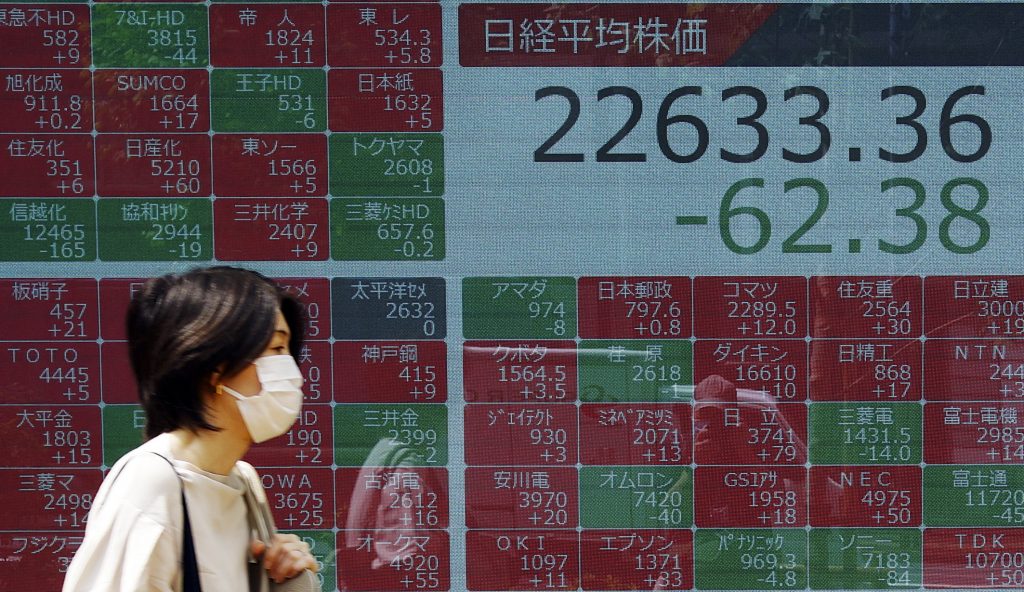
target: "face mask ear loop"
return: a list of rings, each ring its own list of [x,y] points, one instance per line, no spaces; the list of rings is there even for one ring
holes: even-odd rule
[[[247,398],[233,389],[219,382],[216,388],[216,393],[219,394],[227,393],[236,399],[241,400]]]

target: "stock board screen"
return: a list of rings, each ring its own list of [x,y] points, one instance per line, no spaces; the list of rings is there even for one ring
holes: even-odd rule
[[[320,563],[322,589],[358,592],[481,591],[1024,589],[1024,270],[1021,247],[1024,126],[1024,5],[1009,3],[541,3],[367,2],[0,2],[0,589],[55,592],[82,536],[97,487],[116,459],[142,442],[143,415],[127,359],[124,309],[146,277],[212,264],[245,265],[278,280],[303,301],[306,317],[304,408],[288,434],[251,449],[279,527],[306,539]]]

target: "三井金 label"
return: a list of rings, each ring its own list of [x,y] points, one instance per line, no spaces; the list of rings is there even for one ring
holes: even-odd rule
[[[363,405],[345,404],[334,408],[335,465],[343,466],[445,466],[448,456],[448,435],[447,408],[441,404],[375,405]]]

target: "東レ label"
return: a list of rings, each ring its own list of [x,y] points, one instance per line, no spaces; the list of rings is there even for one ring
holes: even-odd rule
[[[372,9],[369,14],[362,6],[330,4],[327,8],[327,25],[332,34],[328,50],[328,64],[334,67],[439,68],[442,64],[442,24],[440,3],[424,4],[390,3]]]

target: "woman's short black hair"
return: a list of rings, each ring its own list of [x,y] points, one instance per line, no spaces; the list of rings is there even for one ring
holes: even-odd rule
[[[218,429],[206,421],[204,399],[210,376],[215,372],[231,375],[245,368],[265,350],[275,331],[277,310],[281,310],[291,332],[289,347],[292,355],[298,361],[303,338],[302,308],[296,298],[259,273],[235,267],[217,266],[195,269],[183,274],[169,274],[149,280],[133,298],[127,312],[127,331],[130,361],[137,381],[140,399],[146,414],[146,439],[177,429]]]

